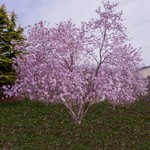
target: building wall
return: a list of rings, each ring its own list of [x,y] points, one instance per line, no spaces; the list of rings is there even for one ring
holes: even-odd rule
[[[140,71],[140,72],[144,78],[148,78],[146,77],[150,76],[150,67],[146,68],[145,68],[141,70]]]

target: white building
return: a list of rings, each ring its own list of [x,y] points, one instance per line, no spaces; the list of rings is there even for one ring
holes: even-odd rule
[[[145,78],[149,78],[148,77],[150,78],[150,66],[146,66],[140,69],[140,71],[141,75]]]

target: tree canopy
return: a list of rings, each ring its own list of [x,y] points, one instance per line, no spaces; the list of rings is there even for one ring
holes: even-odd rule
[[[134,102],[138,95],[142,95],[146,94],[146,85],[144,80],[140,74],[139,71],[141,59],[140,53],[140,49],[136,48],[133,48],[132,44],[128,44],[128,39],[125,28],[122,21],[122,12],[116,12],[117,3],[111,3],[108,1],[103,3],[103,5],[96,10],[98,17],[97,19],[92,19],[88,22],[82,23],[80,27],[77,27],[71,20],[66,22],[60,22],[54,27],[48,28],[42,21],[29,28],[29,30],[27,38],[21,46],[15,45],[19,52],[23,50],[27,52],[26,54],[22,54],[15,59],[14,63],[19,64],[15,67],[18,77],[14,86],[10,89],[7,87],[3,87],[6,89],[5,93],[9,96],[23,96],[33,100],[40,100],[46,102],[60,102],[65,105],[73,120],[76,124],[80,124],[83,118],[91,104],[103,101],[106,99],[110,101],[113,105],[129,103]]]
[[[10,13],[8,12],[7,11],[5,6],[4,4],[0,6],[0,87],[3,85],[13,84],[15,81],[16,75],[14,70],[12,66],[13,62],[13,58],[15,58],[16,57],[18,53],[15,48],[12,41],[14,40],[17,42],[21,41],[23,38],[23,28],[22,28],[16,24],[17,20],[17,19],[16,15],[14,11]]]

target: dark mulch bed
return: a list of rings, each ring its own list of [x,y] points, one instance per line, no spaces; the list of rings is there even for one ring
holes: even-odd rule
[[[12,102],[19,101],[23,98],[19,97],[9,97],[1,96],[0,98],[0,102]]]

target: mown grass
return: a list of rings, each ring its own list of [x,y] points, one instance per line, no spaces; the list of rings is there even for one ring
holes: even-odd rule
[[[12,102],[0,103],[0,149],[25,150],[150,150],[150,103],[147,101],[139,101],[134,104],[125,106],[120,106],[113,110],[111,105],[105,102],[99,104],[95,104],[90,108],[81,125],[76,125],[72,123],[71,119],[64,106],[60,104],[52,105],[49,106],[38,102],[32,102],[27,100],[20,102]]]

